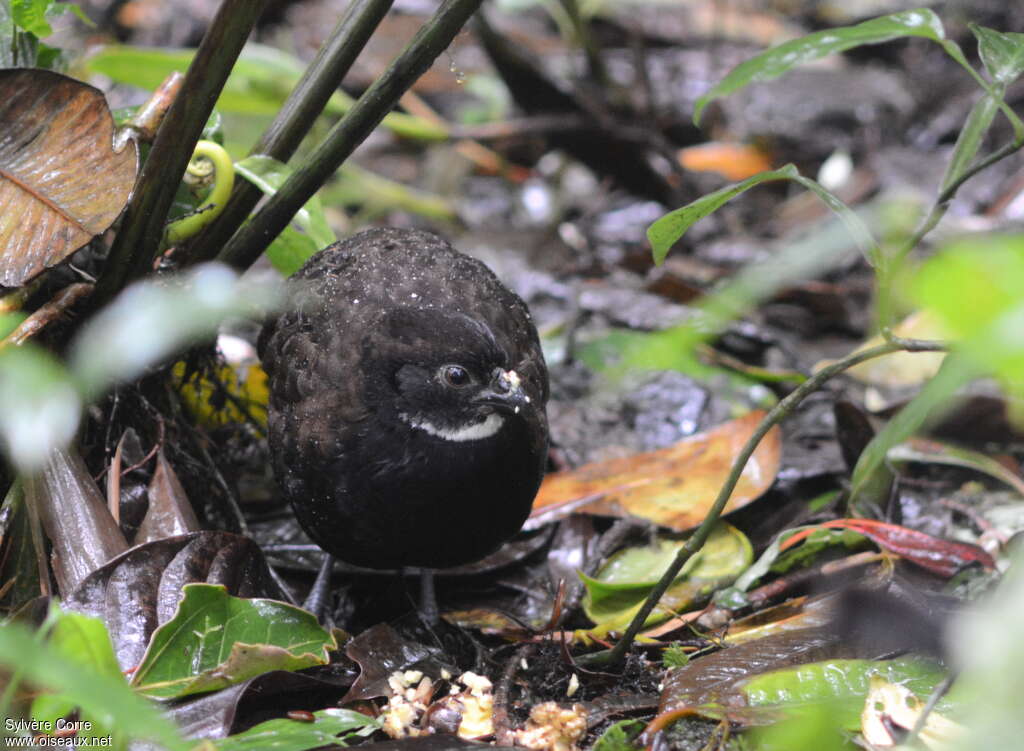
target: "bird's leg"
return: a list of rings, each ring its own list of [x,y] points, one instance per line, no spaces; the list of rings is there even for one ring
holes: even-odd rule
[[[315,580],[303,604],[304,609],[314,614],[323,625],[331,627],[333,619],[330,612],[331,577],[334,565],[334,557],[325,552],[322,563]]]
[[[429,628],[436,626],[440,621],[439,610],[436,598],[434,582],[434,569],[428,568],[411,569],[419,575],[420,583],[419,614],[424,624]]]

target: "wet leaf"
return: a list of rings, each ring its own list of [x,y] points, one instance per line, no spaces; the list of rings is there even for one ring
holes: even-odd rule
[[[686,540],[672,540],[661,538],[652,545],[627,548],[614,554],[593,578],[580,574],[587,588],[584,608],[588,617],[600,627],[608,629],[619,629],[628,625],[650,591],[674,559]],[[739,530],[725,523],[718,523],[703,548],[687,562],[676,581],[659,601],[659,606],[648,620],[648,625],[658,622],[675,612],[692,609],[697,599],[731,582],[750,565],[753,556],[749,541]]]
[[[346,745],[345,736],[365,736],[380,728],[380,722],[361,713],[346,709],[330,708],[312,713],[314,718],[311,723],[282,718],[269,720],[255,726],[246,731],[215,742],[213,746],[220,751],[263,751],[268,748],[277,751],[299,751],[331,745]]]
[[[934,662],[912,657],[881,661],[857,660],[829,660],[768,672],[745,681],[737,688],[749,706],[780,706],[840,700],[837,719],[848,729],[855,730],[860,727],[860,712],[872,678],[876,676],[890,682],[898,682],[922,698],[927,698],[944,677],[946,673]],[[942,706],[949,707],[951,702],[944,700]]]
[[[122,211],[132,191],[137,169],[136,145],[132,141],[120,152],[113,151],[113,121],[101,91],[57,73],[35,69],[0,70],[0,205],[5,206],[0,221],[0,287],[18,287],[46,268],[55,265],[107,229]]]
[[[263,599],[247,599],[232,597],[221,585],[189,584],[183,588],[184,596],[173,619],[162,625],[153,635],[145,656],[133,677],[132,684],[142,694],[156,698],[168,699],[219,689],[272,670],[296,670],[328,662],[328,650],[338,649],[334,637],[322,628],[311,613],[281,602]]]
[[[340,704],[389,695],[388,679],[395,671],[419,670],[436,679],[444,669],[454,675],[458,673],[457,669],[448,662],[440,649],[404,639],[388,624],[378,624],[364,631],[346,645],[344,653],[361,667],[360,676]]]
[[[158,539],[198,531],[200,526],[187,496],[176,474],[161,449],[157,456],[157,467],[148,489],[149,508],[139,528],[134,541],[136,545]]]
[[[693,122],[699,123],[703,111],[710,102],[733,93],[752,83],[773,80],[796,66],[859,46],[877,44],[908,36],[922,37],[942,42],[945,35],[941,22],[934,12],[924,7],[872,19],[856,25],[822,30],[776,46],[738,65],[706,94],[696,101]]]
[[[967,565],[977,563],[989,569],[995,569],[995,563],[991,556],[978,546],[946,540],[902,526],[870,519],[838,519],[822,523],[819,527],[837,529],[846,529],[862,534],[884,549],[924,568],[940,576],[951,577]],[[781,550],[787,550],[809,536],[817,527],[807,527],[787,538],[781,546]]]
[[[0,510],[0,580],[8,588],[0,599],[0,608],[7,612],[13,612],[30,600],[43,594],[40,584],[41,578],[40,574],[47,575],[45,551],[36,549],[37,538],[42,548],[41,533],[33,534],[32,522],[24,500],[24,494],[21,480],[17,480],[11,484]]]
[[[545,478],[534,504],[533,516],[559,505],[571,506],[574,511],[613,516],[638,516],[678,531],[685,531],[699,525],[714,501],[736,456],[765,414],[755,411],[705,433],[692,436],[664,449],[586,465],[570,471],[551,474]],[[743,506],[758,497],[770,487],[778,470],[781,450],[780,431],[775,427],[769,431],[747,463],[725,509],[725,513]],[[589,497],[596,499],[580,504],[576,502]]]
[[[161,540],[133,547],[84,579],[78,589],[65,598],[65,606],[102,619],[107,624],[122,671],[135,668],[141,661],[153,631],[174,616],[185,584],[196,582],[225,585],[229,593],[242,597],[282,597],[281,592],[273,583],[264,558],[256,544],[246,537],[225,532],[205,531]]]
[[[659,714],[684,708],[723,702],[740,681],[771,670],[843,656],[847,656],[834,629],[826,627],[803,629],[775,634],[691,660],[687,665],[669,670],[665,679],[659,709]]]
[[[34,506],[56,555],[54,569],[62,594],[68,595],[91,573],[125,550],[127,543],[105,504],[104,499],[81,457],[76,453],[55,450],[41,470],[25,479],[26,501]]]

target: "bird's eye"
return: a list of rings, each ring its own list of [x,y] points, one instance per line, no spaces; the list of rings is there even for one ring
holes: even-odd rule
[[[466,369],[457,365],[446,365],[441,368],[441,375],[444,382],[451,386],[460,387],[468,385],[471,381],[470,375]]]

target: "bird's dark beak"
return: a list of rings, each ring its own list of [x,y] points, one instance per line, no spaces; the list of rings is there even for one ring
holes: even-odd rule
[[[530,405],[530,398],[523,389],[521,380],[515,370],[507,371],[496,367],[492,375],[491,382],[472,399],[478,404],[489,406],[500,412],[511,414],[516,414]]]

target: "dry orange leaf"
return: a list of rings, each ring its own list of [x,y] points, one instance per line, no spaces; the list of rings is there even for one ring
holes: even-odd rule
[[[133,189],[137,168],[137,147],[131,141],[119,151],[113,150],[114,123],[103,94],[93,87],[51,71],[31,69],[0,70],[0,287],[18,287],[46,268],[55,265],[106,230],[121,213]]]
[[[740,143],[726,142],[708,142],[682,149],[678,153],[679,163],[686,169],[699,172],[715,172],[731,180],[738,181],[773,168],[769,155],[755,146]]]
[[[569,510],[609,516],[638,516],[675,530],[684,531],[697,526],[704,518],[722,486],[737,455],[765,414],[762,410],[754,412],[660,450],[585,465],[573,470],[547,475],[534,502],[532,516],[546,515],[562,506]],[[770,487],[778,471],[781,451],[781,434],[777,425],[769,431],[747,463],[725,509],[730,512],[757,498]],[[580,502],[590,496],[593,500]]]

